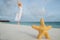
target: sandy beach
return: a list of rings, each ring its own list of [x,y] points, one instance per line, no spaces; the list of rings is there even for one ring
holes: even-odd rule
[[[4,23],[0,23],[0,40],[39,40],[35,37],[37,37],[38,31],[34,29],[30,26],[24,25],[11,24]],[[60,28],[52,28],[52,29],[48,31],[48,32],[50,36],[51,40],[60,40]],[[42,39],[43,40],[45,40],[44,36]]]

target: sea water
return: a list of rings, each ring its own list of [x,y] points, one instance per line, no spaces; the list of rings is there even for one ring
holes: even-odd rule
[[[45,23],[47,26],[50,25],[54,28],[60,28],[60,22],[45,22]],[[26,25],[30,26],[35,25],[39,26],[40,24],[40,22],[20,22],[20,25]],[[19,24],[16,22],[8,22],[6,23],[13,24]]]

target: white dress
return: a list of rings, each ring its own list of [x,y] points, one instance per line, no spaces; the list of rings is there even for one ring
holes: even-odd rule
[[[15,21],[19,21],[18,22],[21,20],[22,12],[22,7],[21,7],[16,15],[15,20]]]

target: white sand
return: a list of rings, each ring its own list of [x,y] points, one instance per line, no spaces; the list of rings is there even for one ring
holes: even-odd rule
[[[32,27],[24,25],[20,25],[10,24],[0,23],[0,40],[37,40],[37,37],[36,39],[38,32],[39,31],[34,30]],[[51,40],[60,40],[60,29],[56,28],[51,28],[53,29],[49,30],[49,35],[50,33]],[[46,39],[44,37],[41,39]]]

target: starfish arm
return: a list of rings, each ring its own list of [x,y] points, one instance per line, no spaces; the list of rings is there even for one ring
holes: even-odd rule
[[[45,32],[45,37],[48,39],[50,39],[50,37],[48,33],[49,32]]]
[[[45,33],[46,32],[42,32],[38,34],[37,38],[40,39],[42,38]]]
[[[39,30],[39,27],[34,25],[31,27],[37,30]]]
[[[47,26],[47,30],[51,29],[53,27],[51,26]]]

